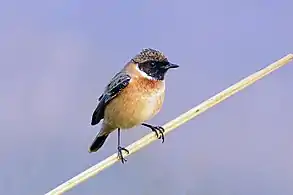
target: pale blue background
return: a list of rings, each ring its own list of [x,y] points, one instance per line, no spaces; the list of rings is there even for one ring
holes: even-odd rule
[[[293,51],[293,0],[201,1],[154,1],[83,1],[71,0],[29,1],[2,1],[0,7],[0,62],[1,66],[0,127],[0,155],[0,194],[17,195],[21,194],[34,195],[43,194],[65,181],[110,155],[116,151],[116,134],[112,135],[98,153],[90,154],[86,150],[101,126],[90,127],[90,120],[97,99],[112,76],[123,67],[126,62],[143,48],[150,47],[162,50],[172,62],[180,64],[180,69],[170,71],[167,77],[166,101],[161,112],[151,123],[161,125],[239,80]],[[293,64],[291,63],[193,120],[180,127],[166,137],[166,142],[162,144],[158,141],[129,157],[126,165],[118,163],[82,184],[67,193],[73,195],[81,194],[92,195],[96,194],[111,195],[153,195],[158,194],[183,195],[289,195],[293,194],[293,123],[292,119],[293,77]],[[140,127],[123,133],[123,144],[126,146],[149,132],[146,128]]]

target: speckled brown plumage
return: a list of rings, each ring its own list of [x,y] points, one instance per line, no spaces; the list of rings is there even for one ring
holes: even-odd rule
[[[138,54],[131,60],[135,63],[143,63],[147,61],[168,61],[166,56],[161,52],[160,51],[149,48],[145,49],[144,49]]]
[[[105,110],[105,113],[103,125],[110,131],[117,128],[128,129],[140,124],[145,121],[149,120],[158,113],[163,103],[164,98],[165,94],[164,91],[165,87],[164,82],[160,81],[149,81],[144,78],[134,78],[128,86],[123,90],[123,94],[119,95],[108,104]]]

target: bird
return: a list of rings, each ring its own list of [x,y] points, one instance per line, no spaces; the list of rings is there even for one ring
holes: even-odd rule
[[[110,134],[116,130],[118,131],[117,157],[124,163],[127,161],[123,156],[123,151],[129,154],[129,151],[125,148],[121,146],[121,138],[120,131],[130,129],[140,125],[147,127],[154,131],[158,139],[161,139],[164,143],[164,128],[160,126],[156,126],[146,123],[146,122],[154,117],[161,110],[165,96],[165,76],[168,70],[178,68],[179,65],[171,63],[161,51],[151,48],[143,48],[140,52],[130,59],[120,71],[116,73],[106,86],[103,92],[98,99],[98,103],[92,115],[91,125],[93,126],[98,124],[103,118],[103,121],[99,132],[96,136],[89,148],[89,153],[96,152],[101,148]]]

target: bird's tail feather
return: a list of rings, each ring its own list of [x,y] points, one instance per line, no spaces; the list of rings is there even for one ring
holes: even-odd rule
[[[95,152],[100,149],[105,142],[109,134],[101,134],[99,133],[95,138],[92,144],[89,148],[89,153],[94,152]]]

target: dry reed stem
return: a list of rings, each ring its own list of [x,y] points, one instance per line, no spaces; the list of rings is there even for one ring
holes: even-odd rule
[[[170,132],[177,127],[183,124],[224,100],[231,96],[260,79],[272,72],[285,65],[290,62],[293,58],[293,54],[288,54],[288,55],[260,70],[233,85],[221,92],[188,111],[184,113],[175,119],[169,122],[162,127],[165,129],[165,134]],[[61,194],[67,191],[90,178],[94,176],[103,170],[109,167],[118,161],[117,156],[117,152],[97,164],[93,166],[76,176],[47,193],[46,195],[54,195]],[[136,152],[142,148],[146,146],[157,139],[154,132],[152,132],[137,141],[126,147],[130,153],[128,154],[124,153],[124,158]]]

